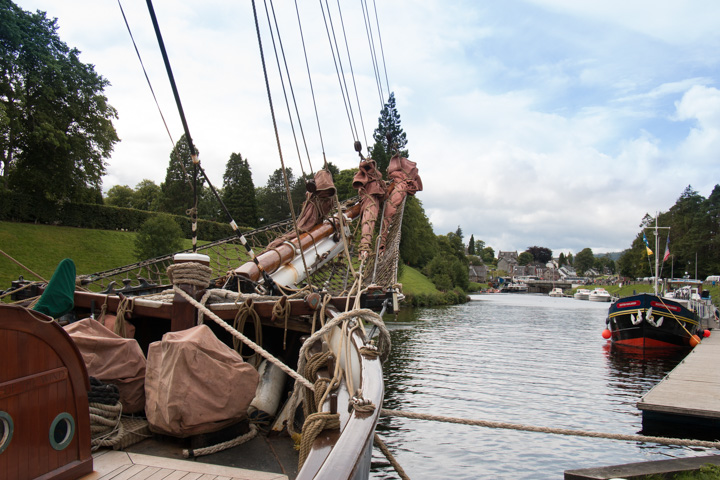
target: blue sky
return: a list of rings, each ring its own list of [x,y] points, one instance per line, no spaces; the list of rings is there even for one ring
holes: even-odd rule
[[[550,248],[556,255],[591,247],[595,253],[628,249],[646,212],[667,211],[689,184],[706,198],[720,179],[720,91],[718,87],[720,53],[720,1],[574,1],[570,0],[440,1],[376,1],[390,88],[395,93],[412,160],[418,163],[425,190],[418,195],[438,235],[458,229],[498,250],[522,250],[535,245]],[[204,167],[214,184],[221,186],[225,162],[234,151],[249,159],[257,187],[280,165],[267,100],[249,2],[156,0],[155,7],[193,136]],[[113,83],[106,94],[121,116],[115,125],[122,140],[110,159],[104,189],[117,184],[133,187],[145,178],[162,183],[172,146],[150,94],[116,2],[108,0],[18,0],[24,10],[40,9],[59,20],[61,39],[82,51],[81,58]],[[298,1],[327,158],[342,169],[358,166],[318,2]],[[293,2],[277,2],[276,12],[314,169],[323,164]],[[365,131],[361,138],[370,140],[381,107],[371,64],[359,2],[343,2],[343,12]],[[174,140],[182,132],[144,1],[124,1],[123,5]],[[268,36],[263,38],[286,165],[300,172]],[[264,34],[268,31],[262,2],[257,1]],[[337,3],[329,2],[337,23]]]

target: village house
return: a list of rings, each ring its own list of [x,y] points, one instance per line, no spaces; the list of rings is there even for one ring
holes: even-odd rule
[[[469,281],[477,283],[487,283],[487,268],[484,264],[482,265],[469,265]]]
[[[518,265],[518,255],[517,251],[509,252],[498,251],[498,257],[497,269],[502,270],[508,273],[508,274],[515,275],[514,271],[516,266]]]

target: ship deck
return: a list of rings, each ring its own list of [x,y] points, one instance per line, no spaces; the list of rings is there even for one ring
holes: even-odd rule
[[[288,476],[282,473],[263,471],[189,460],[125,451],[101,450],[93,454],[93,472],[85,476],[81,480],[211,480],[288,480]]]

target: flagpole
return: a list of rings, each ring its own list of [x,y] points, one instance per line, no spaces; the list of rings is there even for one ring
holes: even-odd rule
[[[654,292],[656,296],[658,293],[658,282],[659,262],[658,249],[659,239],[658,230],[659,226],[658,223],[659,219],[659,215],[656,211],[655,241],[655,269],[654,288]]]

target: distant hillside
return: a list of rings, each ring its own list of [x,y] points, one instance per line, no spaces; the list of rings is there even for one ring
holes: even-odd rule
[[[618,261],[621,256],[623,252],[609,252],[607,253],[594,253],[595,257],[601,257],[608,256],[614,261]]]

